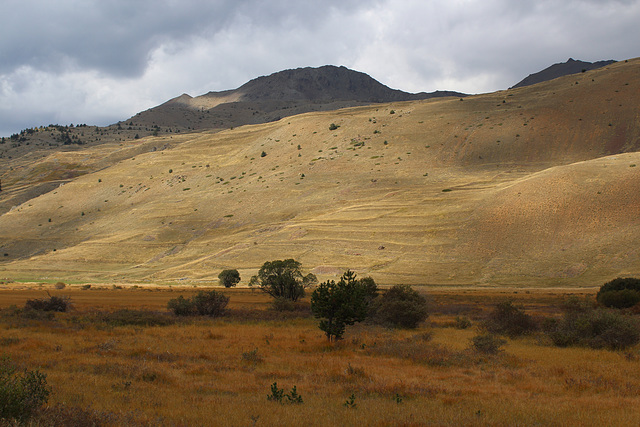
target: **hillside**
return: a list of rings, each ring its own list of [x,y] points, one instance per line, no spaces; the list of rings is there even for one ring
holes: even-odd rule
[[[606,60],[594,62],[589,62],[572,59],[574,58],[569,58],[566,62],[554,64],[538,72],[531,74],[510,88],[512,89],[532,85],[540,83],[564,76],[589,71],[609,65],[616,61],[610,60]]]
[[[237,89],[210,93],[195,98],[185,94],[138,114],[130,119],[105,127],[89,126],[85,124],[40,126],[24,130],[0,141],[0,180],[12,190],[0,198],[0,214],[81,175],[105,168],[119,161],[143,152],[167,149],[179,141],[173,135],[201,130],[221,130],[243,125],[269,122],[308,111],[330,111],[346,107],[384,102],[451,96],[467,96],[461,93],[441,91],[413,94],[389,88],[365,74],[342,67],[325,66],[317,68],[309,67],[283,71],[254,79]],[[166,135],[159,144],[144,137]]]
[[[14,208],[0,216],[0,278],[192,283],[215,281],[221,268],[239,268],[244,284],[265,260],[293,257],[324,280],[350,268],[384,283],[437,284],[515,284],[537,286],[595,285],[618,275],[640,274],[640,218],[640,129],[639,112],[640,60],[636,59],[532,86],[476,96],[396,102],[331,111],[307,113],[264,124],[244,126],[228,130],[160,135],[111,146],[132,151],[114,164],[69,180],[66,184]],[[112,150],[103,146],[37,159],[27,168],[32,172],[38,165],[50,172],[58,165],[100,161]],[[4,187],[0,196],[9,198],[18,181]]]

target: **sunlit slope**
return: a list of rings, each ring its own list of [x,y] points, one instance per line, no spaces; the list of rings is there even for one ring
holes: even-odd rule
[[[638,235],[640,165],[639,119],[640,67],[637,59],[530,87],[473,97],[399,103],[296,116],[268,124],[243,127],[223,132],[182,135],[176,147],[140,154],[105,169],[79,177],[61,187],[12,209],[0,218],[0,277],[58,278],[94,280],[214,281],[221,268],[238,268],[245,280],[266,260],[293,257],[324,279],[350,268],[384,283],[438,284],[517,283],[537,285],[594,283],[621,274],[640,274]],[[167,138],[146,139],[148,146],[163,146]]]

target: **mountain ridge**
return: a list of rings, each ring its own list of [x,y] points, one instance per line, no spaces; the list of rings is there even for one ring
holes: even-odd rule
[[[537,84],[567,75],[575,74],[600,68],[617,62],[613,60],[604,60],[593,62],[588,62],[569,58],[566,62],[554,64],[538,72],[531,74],[510,88],[511,89]]]
[[[340,66],[327,65],[319,67],[307,67],[285,70],[252,79],[236,89],[208,93],[194,97],[187,94],[183,94],[160,105],[139,113],[124,121],[147,125],[182,126],[192,129],[204,129],[236,127],[246,124],[257,124],[278,120],[283,117],[314,111],[323,111],[379,103],[415,100],[450,96],[465,97],[469,95],[453,91],[443,91],[411,93],[389,88],[366,74]]]

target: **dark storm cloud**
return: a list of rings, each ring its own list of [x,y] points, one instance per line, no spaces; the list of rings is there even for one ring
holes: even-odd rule
[[[367,73],[388,86],[408,91],[456,90],[475,94],[509,87],[529,74],[570,58],[585,60],[624,59],[639,56],[640,24],[640,0],[544,0],[525,2],[506,0],[383,0],[363,2],[359,0],[326,1],[296,0],[135,0],[57,0],[4,0],[0,5],[3,24],[0,28],[0,135],[5,135],[31,125],[78,122],[104,125],[120,120],[186,92],[195,96],[213,90],[233,89],[253,78],[289,68],[330,64],[342,65]]]
[[[194,37],[212,37],[242,20],[250,22],[252,27],[277,28],[284,24],[295,26],[303,24],[312,28],[322,17],[313,11],[321,12],[337,5],[347,13],[353,10],[357,1],[323,2],[320,8],[316,2],[261,1],[175,1],[141,0],[75,1],[71,0],[55,1],[22,1],[9,0],[0,5],[0,16],[9,17],[0,28],[0,72],[5,73],[22,66],[50,72],[59,72],[69,68],[84,69],[95,69],[115,76],[136,76],[141,74],[148,64],[149,56],[153,50],[165,43],[188,43]]]

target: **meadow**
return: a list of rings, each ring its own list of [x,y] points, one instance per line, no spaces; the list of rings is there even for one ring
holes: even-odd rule
[[[435,288],[417,287],[429,300],[430,318],[416,330],[392,329],[365,323],[348,327],[344,340],[329,344],[310,313],[308,296],[294,311],[280,312],[270,309],[270,296],[251,289],[223,289],[230,298],[226,316],[219,318],[177,318],[167,310],[167,301],[180,295],[191,296],[197,289],[190,287],[91,286],[69,285],[59,291],[50,284],[0,285],[0,352],[21,367],[45,373],[53,391],[38,422],[65,425],[93,422],[98,425],[531,425],[640,425],[640,350],[637,346],[623,351],[597,350],[579,347],[555,348],[541,333],[507,340],[499,354],[485,354],[472,350],[471,339],[480,333],[482,322],[497,303],[510,300],[535,317],[559,317],[562,303],[568,296],[593,297],[596,289]],[[74,307],[67,313],[28,316],[20,311],[27,300],[48,294],[69,297]],[[302,402],[289,402],[288,396],[300,395]],[[274,391],[282,391],[282,402],[273,399]],[[461,328],[461,318],[471,321],[471,327]]]

